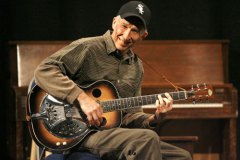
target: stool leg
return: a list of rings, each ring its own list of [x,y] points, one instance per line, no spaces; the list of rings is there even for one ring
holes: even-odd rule
[[[31,160],[37,160],[37,147],[34,141],[32,140],[31,148],[30,159]]]

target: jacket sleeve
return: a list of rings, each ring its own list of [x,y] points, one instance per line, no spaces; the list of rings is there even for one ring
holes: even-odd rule
[[[87,50],[84,46],[77,43],[78,42],[74,42],[69,45],[55,53],[41,62],[41,63],[36,69],[34,73],[34,78],[36,82],[36,84],[44,90],[51,95],[66,101],[72,104],[81,92],[84,92],[79,88],[76,83],[74,83],[71,79],[81,67],[84,62],[85,57],[87,52]]]

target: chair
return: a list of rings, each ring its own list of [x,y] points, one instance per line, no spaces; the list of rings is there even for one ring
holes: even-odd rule
[[[65,154],[60,154],[54,153],[47,151],[42,150],[41,148],[36,145],[34,141],[32,141],[32,145],[31,150],[30,160],[42,160],[44,158],[46,160],[64,160],[71,159],[88,160],[101,160],[100,157],[94,154],[90,153],[86,151],[72,152],[74,153],[63,155]]]
[[[85,152],[81,151],[79,154],[79,152],[75,152],[69,155],[57,154],[52,154],[46,157],[45,160],[66,160],[70,159],[72,160],[72,159],[76,160],[74,159],[79,160],[100,160],[100,158],[96,155],[89,153],[90,152]]]
[[[30,160],[39,160],[43,159],[40,157],[47,157],[52,154],[51,152],[47,151],[43,151],[40,147],[36,145],[36,144],[32,139],[31,149]],[[59,160],[61,160],[60,158]]]

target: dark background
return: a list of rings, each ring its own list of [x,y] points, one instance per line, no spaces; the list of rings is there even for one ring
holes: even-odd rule
[[[0,123],[1,127],[0,140],[1,159],[8,159],[7,142],[5,138],[7,134],[7,127],[12,127],[4,125],[14,113],[6,113],[7,100],[6,93],[11,79],[8,67],[7,54],[6,49],[8,41],[19,40],[74,40],[83,37],[89,36],[102,35],[107,29],[111,28],[112,19],[115,15],[119,8],[127,0],[104,1],[98,0],[94,1],[72,0],[63,1],[61,0],[0,0],[0,51],[1,55],[0,60],[0,103]],[[240,0],[147,0],[143,1],[152,9],[152,19],[149,28],[149,37],[146,39],[155,40],[204,40],[227,39],[230,41],[229,48],[229,81],[238,89],[240,89],[240,9]],[[238,154],[240,151],[238,148]]]

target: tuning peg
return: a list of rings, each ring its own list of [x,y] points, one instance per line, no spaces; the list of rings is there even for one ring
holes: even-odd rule
[[[207,84],[206,83],[202,84],[204,85],[204,90],[207,90]]]
[[[203,98],[203,96],[201,95],[198,96],[198,101],[201,102],[202,102]]]
[[[196,84],[198,92],[199,90],[200,92],[200,85],[198,84]]]
[[[191,91],[194,91],[194,87],[195,86],[191,85]]]
[[[196,104],[196,100],[194,98],[192,102],[194,104]]]

